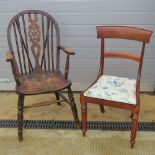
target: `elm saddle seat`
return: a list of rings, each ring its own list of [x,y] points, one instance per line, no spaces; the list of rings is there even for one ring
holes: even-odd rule
[[[35,73],[33,72],[32,74],[24,75],[19,78],[20,83],[21,83],[20,85],[16,87],[16,91],[19,93],[28,94],[34,94],[48,92],[53,91],[57,91],[62,90],[70,86],[71,85],[71,81],[69,79],[65,79],[63,73],[59,71],[60,72],[49,72],[41,71],[43,72]]]
[[[71,88],[72,84],[68,78],[70,61],[70,56],[75,54],[73,50],[69,48],[66,48],[60,45],[60,31],[57,23],[53,17],[49,14],[43,11],[39,10],[27,10],[19,13],[14,16],[9,23],[7,31],[7,35],[9,50],[7,53],[7,61],[11,62],[12,71],[14,78],[16,82],[16,91],[18,95],[18,112],[17,116],[18,128],[18,140],[21,141],[23,140],[23,113],[24,109],[29,108],[42,106],[49,105],[55,103],[61,106],[61,102],[67,102],[70,106],[74,119],[76,128],[80,128],[80,124],[72,90]],[[56,99],[53,101],[47,101],[24,106],[24,99],[26,95],[35,95],[45,93],[51,93],[54,92]],[[66,56],[66,59],[64,67],[64,74],[60,70],[60,56],[62,50]],[[68,98],[65,96],[61,90],[65,90],[63,89],[67,89]]]
[[[134,147],[137,129],[138,123],[138,118],[140,107],[140,80],[144,54],[145,48],[145,44],[149,42],[151,37],[152,31],[147,30],[133,27],[121,26],[97,26],[97,38],[101,39],[101,43],[100,66],[98,74],[98,75],[92,84],[84,91],[80,94],[81,109],[82,115],[82,128],[83,136],[87,135],[86,134],[87,128],[87,105],[88,103],[92,103],[100,105],[100,110],[104,113],[105,111],[104,106],[108,106],[129,110],[132,112],[131,116],[132,120],[131,127],[131,138],[130,142],[131,144],[131,148],[133,148]],[[107,58],[119,58],[128,59],[136,62],[139,63],[138,71],[137,75],[137,79],[133,79],[125,77],[122,77],[107,75],[104,74],[104,59]],[[142,44],[140,56],[126,52],[112,51],[105,51],[105,39],[110,39],[124,39],[128,40],[137,41]]]

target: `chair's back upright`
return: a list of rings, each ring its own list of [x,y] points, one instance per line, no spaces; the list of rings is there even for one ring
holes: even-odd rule
[[[11,20],[8,26],[7,32],[7,36],[9,48],[13,53],[16,59],[19,71],[21,75],[26,74],[30,74],[35,71],[36,72],[38,72],[42,70],[49,71],[58,71],[59,69],[60,57],[60,52],[58,48],[57,48],[60,44],[60,34],[58,25],[54,18],[46,12],[38,10],[27,10],[22,12],[21,12],[14,16]]]
[[[100,65],[100,74],[103,74],[104,64],[104,58],[109,57],[113,57],[129,59],[134,61],[139,62],[138,75],[138,79],[140,79],[141,75],[142,66],[143,62],[143,58],[145,49],[145,44],[148,43],[149,43],[152,32],[152,31],[147,30],[133,27],[123,26],[97,26],[97,37],[101,39],[101,48]],[[134,54],[119,52],[106,52],[105,49],[104,40],[107,38],[125,39],[130,40],[142,42],[141,54],[138,56]]]

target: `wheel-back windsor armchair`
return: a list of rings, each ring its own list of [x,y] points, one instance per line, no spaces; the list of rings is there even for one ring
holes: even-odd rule
[[[39,10],[27,10],[19,13],[12,18],[8,26],[7,35],[9,50],[7,53],[7,61],[11,61],[12,70],[16,84],[16,91],[19,96],[18,101],[18,113],[17,117],[18,121],[18,138],[20,142],[23,138],[23,108],[28,108],[42,106],[51,104],[54,102],[59,105],[65,101],[70,105],[76,123],[76,127],[80,127],[76,106],[74,100],[73,94],[71,88],[72,82],[68,79],[69,67],[69,63],[70,55],[75,55],[71,48],[65,48],[62,46],[60,46],[60,33],[58,25],[54,18],[49,14],[43,11]],[[29,106],[24,106],[24,97],[27,95],[32,95],[44,93],[49,93],[54,92],[56,97],[56,101],[51,101],[43,102]],[[67,56],[65,65],[64,74],[60,71],[60,50],[64,51]],[[69,99],[63,95],[60,91],[67,88]]]
[[[100,66],[97,78],[96,79],[87,89],[80,94],[80,98],[82,115],[82,128],[83,136],[85,136],[87,129],[87,103],[92,103],[99,104],[101,112],[104,112],[104,105],[106,106],[110,106],[124,109],[133,111],[132,112],[132,116],[131,139],[131,147],[133,148],[134,146],[137,128],[138,123],[138,119],[140,104],[140,83],[141,73],[143,61],[144,52],[146,43],[149,43],[152,32],[152,31],[137,28],[133,27],[121,26],[97,26],[97,37],[101,39],[101,47]],[[114,76],[104,75],[104,59],[108,57],[119,58],[129,59],[135,61],[140,64],[139,65],[137,79],[134,79]],[[133,54],[125,52],[115,52],[105,51],[105,46],[104,42],[106,38],[124,39],[142,42],[142,48],[140,56]]]

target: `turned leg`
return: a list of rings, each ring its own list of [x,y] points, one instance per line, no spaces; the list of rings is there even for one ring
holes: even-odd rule
[[[131,148],[134,148],[135,140],[137,131],[138,123],[138,113],[135,113],[133,112],[132,122],[131,127],[131,138],[130,142],[131,144]]]
[[[60,96],[59,96],[58,92],[55,92],[56,99],[59,100],[60,100]],[[57,102],[57,105],[61,105],[61,102]]]
[[[100,109],[103,114],[105,112],[104,105],[100,105]]]
[[[23,140],[23,110],[24,100],[24,96],[19,95],[18,100],[18,112],[17,116],[18,126],[18,140],[21,141]]]
[[[73,114],[74,120],[76,124],[76,128],[79,129],[81,126],[79,121],[78,114],[76,106],[74,99],[74,97],[70,86],[68,89],[68,95],[70,102],[71,109]]]
[[[86,134],[87,128],[87,103],[81,103],[81,110],[82,114],[81,112],[82,118],[82,128],[83,136],[87,135]]]

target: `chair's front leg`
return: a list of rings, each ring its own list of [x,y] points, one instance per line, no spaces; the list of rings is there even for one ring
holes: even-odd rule
[[[70,86],[68,89],[68,95],[70,102],[70,104],[73,115],[76,125],[76,127],[78,130],[81,126],[79,121],[78,114],[76,106],[74,99],[74,97]]]
[[[17,116],[18,126],[18,140],[21,141],[23,140],[23,110],[24,100],[24,96],[19,95],[18,98],[18,112]]]
[[[133,112],[132,120],[131,131],[131,138],[130,142],[131,144],[131,148],[134,148],[135,140],[137,131],[138,123],[138,113]]]
[[[86,134],[87,128],[87,103],[85,102],[81,102],[81,108],[82,122],[82,128],[83,136],[87,135]]]

